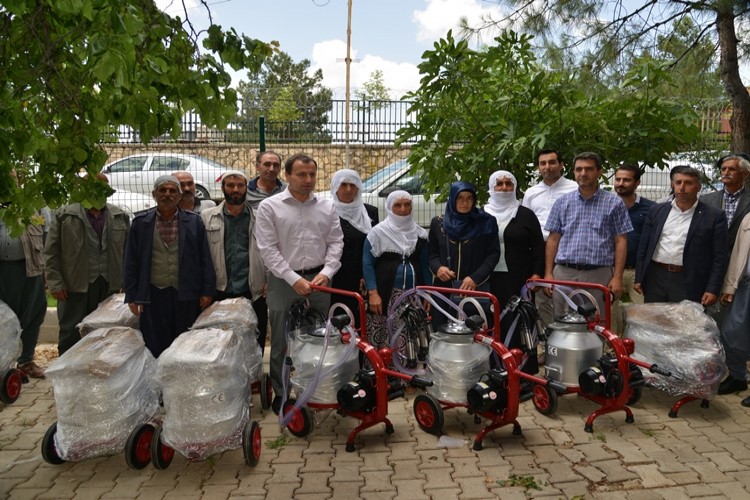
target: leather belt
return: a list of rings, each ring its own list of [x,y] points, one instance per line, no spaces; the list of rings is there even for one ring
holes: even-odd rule
[[[561,266],[571,268],[577,270],[582,270],[584,271],[597,269],[605,266],[603,266],[584,264],[566,263],[562,263],[558,262],[557,264]]]
[[[655,261],[650,261],[655,265],[670,272],[675,273],[679,273],[684,271],[684,267],[682,266],[670,264],[663,263]]]
[[[317,274],[322,270],[324,266],[322,265],[321,265],[316,267],[308,269],[300,270],[295,270],[294,272],[300,275]]]

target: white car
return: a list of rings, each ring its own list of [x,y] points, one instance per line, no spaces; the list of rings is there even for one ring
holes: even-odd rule
[[[118,207],[128,214],[132,220],[135,214],[147,210],[155,205],[155,201],[151,195],[146,195],[138,193],[134,193],[129,191],[118,189],[113,194],[108,197],[107,202],[112,204]]]
[[[362,196],[363,202],[378,207],[380,221],[386,218],[385,203],[388,194],[397,190],[404,190],[412,195],[413,209],[412,213],[415,221],[420,225],[428,228],[433,217],[444,214],[446,202],[436,202],[435,198],[440,193],[433,193],[427,201],[423,187],[423,178],[419,172],[411,174],[408,162],[404,159],[395,162],[379,170],[363,181]]]
[[[102,172],[107,175],[110,185],[116,189],[124,189],[132,192],[150,195],[153,189],[153,184],[156,178],[163,175],[168,175],[176,171],[187,171],[195,178],[196,197],[206,199],[224,199],[221,190],[221,181],[224,174],[229,168],[213,160],[196,155],[164,152],[149,152],[140,154],[131,155],[107,164],[103,167]]]

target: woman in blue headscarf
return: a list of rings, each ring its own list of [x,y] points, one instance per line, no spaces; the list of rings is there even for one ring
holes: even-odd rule
[[[434,276],[433,285],[454,288],[464,290],[480,290],[489,292],[489,278],[500,258],[500,248],[497,223],[494,217],[477,208],[477,188],[468,182],[459,181],[452,184],[444,215],[433,218],[429,232],[429,247],[428,260],[430,269]]]

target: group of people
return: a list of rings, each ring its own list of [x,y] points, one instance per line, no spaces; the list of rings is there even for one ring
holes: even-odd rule
[[[114,205],[86,208],[77,203],[59,208],[50,221],[30,226],[22,237],[3,245],[0,257],[0,298],[14,307],[13,296],[3,288],[5,283],[24,283],[36,296],[42,288],[41,269],[45,269],[48,288],[58,301],[59,353],[64,353],[80,336],[75,326],[108,295],[122,289],[131,311],[139,317],[145,343],[156,357],[214,300],[242,296],[251,300],[259,321],[259,345],[264,346],[268,324],[271,330],[270,374],[274,391],[273,409],[278,413],[283,390],[282,371],[286,350],[286,328],[291,306],[301,300],[325,314],[332,299],[328,294],[314,293],[313,285],[360,292],[367,298],[367,334],[376,347],[387,345],[386,319],[391,304],[408,289],[424,284],[494,293],[502,306],[531,278],[599,283],[608,289],[616,301],[625,291],[632,302],[676,302],[686,299],[717,308],[731,374],[718,390],[720,394],[747,389],[745,363],[750,357],[750,262],[750,195],[744,185],[750,171],[750,164],[744,155],[729,155],[718,160],[724,190],[699,198],[701,173],[687,166],[672,170],[673,200],[656,204],[636,194],[641,172],[635,165],[620,165],[615,172],[614,193],[601,188],[602,160],[596,153],[581,153],[572,160],[573,181],[563,176],[564,163],[556,150],[542,150],[535,156],[541,179],[518,200],[516,178],[509,171],[497,170],[487,180],[488,203],[479,208],[477,187],[463,181],[452,183],[444,215],[433,218],[428,232],[413,220],[411,194],[396,190],[387,196],[385,220],[379,221],[377,209],[362,202],[362,182],[357,171],[343,169],[333,174],[330,198],[316,195],[317,162],[306,154],[296,154],[283,161],[286,183],[279,179],[283,158],[273,151],[260,152],[256,159],[257,176],[250,180],[243,171],[227,171],[222,178],[223,201],[219,204],[196,198],[193,178],[185,171],[156,178],[152,192],[157,207],[131,219]],[[44,377],[43,370],[33,363],[33,347],[41,320],[29,311],[37,302],[27,300],[18,312],[24,331],[24,348],[18,364],[31,376]],[[554,319],[549,294],[536,293],[537,307],[547,323]],[[347,297],[333,297],[356,312],[356,303]],[[599,310],[604,314],[604,295],[596,294]],[[3,225],[0,240],[11,240]],[[536,373],[535,359],[524,368]]]

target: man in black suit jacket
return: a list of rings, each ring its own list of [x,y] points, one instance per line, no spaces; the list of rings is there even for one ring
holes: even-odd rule
[[[699,172],[688,166],[675,173],[672,182],[675,198],[671,203],[656,204],[649,212],[645,222],[638,253],[634,288],[644,294],[645,302],[677,302],[687,299],[709,306],[717,302],[722,285],[727,263],[726,245],[727,229],[726,217],[722,211],[699,201],[697,196],[701,186]]]
[[[750,163],[744,153],[730,155],[720,158],[716,164],[721,174],[721,180],[724,186],[722,190],[701,196],[701,201],[707,205],[724,211],[727,218],[728,227],[727,248],[727,255],[731,254],[735,241],[738,229],[742,220],[746,214],[750,213],[750,189],[745,188],[745,183],[750,173]]]

